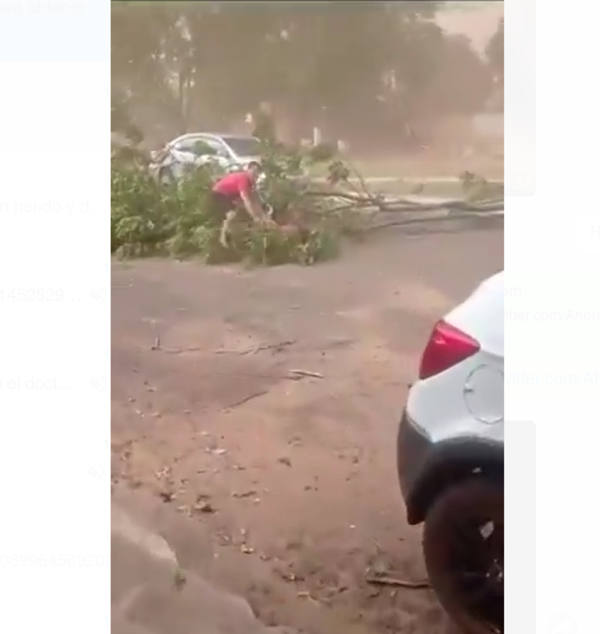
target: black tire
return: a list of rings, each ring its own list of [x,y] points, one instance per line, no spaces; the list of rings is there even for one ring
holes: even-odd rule
[[[467,634],[502,634],[504,630],[504,494],[502,482],[481,476],[460,481],[443,491],[435,501],[426,516],[423,535],[423,546],[425,562],[430,583],[442,606],[456,625]]]

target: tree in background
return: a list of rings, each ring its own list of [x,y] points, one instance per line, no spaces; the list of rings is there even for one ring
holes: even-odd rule
[[[196,127],[227,129],[235,119],[240,121],[263,102],[274,104],[275,112],[299,123],[297,136],[308,136],[313,125],[319,126],[332,138],[356,139],[379,136],[387,141],[390,129],[409,130],[415,120],[458,111],[468,114],[481,109],[489,94],[489,71],[468,44],[444,33],[432,18],[443,3],[425,2],[368,2],[351,3],[327,2],[302,5],[292,2],[238,4],[221,2],[172,3],[112,3],[112,67],[113,89],[126,95],[141,120],[169,122],[162,134],[171,135]],[[465,90],[468,81],[477,85]]]
[[[495,89],[494,88],[493,103],[498,109],[503,111],[504,97],[504,18],[499,21],[496,31],[492,36],[486,48],[486,56],[493,76]]]

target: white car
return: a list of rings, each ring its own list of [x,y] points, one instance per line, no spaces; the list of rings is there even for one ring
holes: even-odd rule
[[[423,551],[430,584],[447,613],[467,634],[502,633],[504,627],[504,277],[502,271],[485,280],[470,296],[435,325],[421,359],[418,380],[411,386],[399,430],[397,448],[397,467],[409,525],[423,524]]]
[[[260,141],[254,137],[223,134],[201,133],[188,133],[176,138],[167,144],[161,151],[153,153],[153,162],[151,166],[151,170],[161,182],[171,182],[180,178],[190,166],[199,166],[213,163],[226,170],[231,171],[242,169],[252,161],[260,161]]]

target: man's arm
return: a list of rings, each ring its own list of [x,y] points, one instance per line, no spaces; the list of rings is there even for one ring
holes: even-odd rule
[[[245,208],[254,221],[259,222],[262,218],[262,212],[255,203],[251,194],[248,190],[243,190],[240,192],[240,196]]]
[[[261,206],[256,203],[254,195],[248,191],[241,191],[240,196],[247,211],[254,221],[259,224],[275,224],[264,212]]]

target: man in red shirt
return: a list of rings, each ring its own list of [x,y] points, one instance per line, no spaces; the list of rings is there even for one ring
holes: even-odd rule
[[[261,166],[256,162],[251,162],[244,171],[230,173],[218,180],[213,186],[210,199],[211,213],[222,220],[220,239],[221,244],[226,247],[228,246],[227,240],[231,226],[237,215],[240,201],[253,221],[268,226],[276,225],[263,211],[263,207],[257,197],[255,190],[256,181],[261,171]]]

